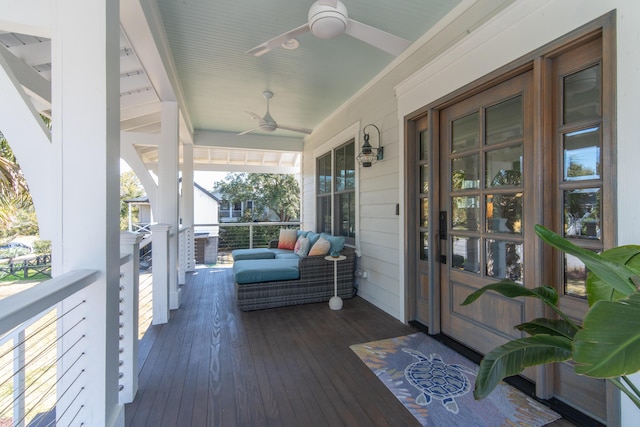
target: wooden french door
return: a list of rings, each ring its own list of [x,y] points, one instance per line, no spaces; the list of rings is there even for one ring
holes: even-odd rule
[[[459,305],[469,293],[487,284],[504,279],[509,279],[530,287],[534,286],[533,280],[527,280],[527,275],[534,263],[533,252],[528,246],[532,236],[533,219],[529,213],[533,204],[532,177],[532,72],[529,71],[440,111],[439,131],[440,173],[439,221],[441,320],[441,331],[483,354],[510,339],[522,336],[513,326],[531,318],[532,302],[508,299],[489,293],[468,307]]]
[[[430,328],[435,325],[444,333],[483,355],[511,339],[524,336],[512,326],[550,314],[534,299],[508,299],[489,292],[469,306],[459,305],[469,294],[483,286],[505,278],[531,288],[546,284],[555,286],[560,296],[560,307],[579,323],[587,308],[585,289],[586,267],[577,260],[543,245],[533,231],[535,224],[543,224],[584,248],[598,252],[615,245],[614,206],[613,124],[614,113],[612,60],[604,53],[602,34],[592,34],[566,48],[554,51],[533,64],[532,68],[489,88],[461,97],[445,107],[431,110],[431,150],[418,161],[416,171],[427,166],[430,174],[420,175],[422,206],[419,231],[429,238],[419,240],[432,256],[420,253],[416,278],[429,277],[430,288],[428,312],[416,301],[417,318],[427,312]],[[604,381],[576,375],[570,362],[525,371],[524,375],[536,383],[538,395],[547,398],[555,397],[601,421],[608,421],[607,402],[611,402]]]

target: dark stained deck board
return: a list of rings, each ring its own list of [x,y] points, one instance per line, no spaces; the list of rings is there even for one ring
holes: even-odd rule
[[[345,301],[341,311],[331,311],[326,303],[322,303],[248,312],[237,310],[230,269],[201,269],[189,276],[183,291],[183,302],[180,310],[172,311],[170,324],[151,326],[140,344],[146,351],[141,357],[138,393],[134,402],[127,405],[125,411],[126,425],[132,427],[237,426],[417,426],[418,422],[350,349],[350,345],[418,332],[358,297]],[[562,420],[551,425],[556,427],[573,425]]]

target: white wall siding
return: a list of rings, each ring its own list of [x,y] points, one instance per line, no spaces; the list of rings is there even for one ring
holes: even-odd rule
[[[367,279],[358,279],[359,295],[398,319],[404,320],[404,294],[400,268],[403,257],[400,216],[396,214],[396,205],[403,200],[400,183],[404,177],[400,161],[402,140],[394,87],[426,64],[440,51],[454,43],[467,34],[467,30],[476,26],[510,1],[498,2],[490,0],[465,1],[444,20],[447,24],[436,28],[425,36],[423,46],[409,47],[409,53],[402,55],[382,73],[323,123],[306,139],[303,160],[303,190],[304,228],[315,229],[315,161],[319,148],[357,122],[361,125],[356,142],[358,153],[363,141],[361,128],[370,123],[374,124],[381,130],[381,143],[384,148],[384,159],[369,168],[359,168],[358,185],[358,250],[361,255],[357,265],[368,273]],[[375,147],[378,143],[376,129],[369,128],[371,144]],[[348,138],[340,142],[348,142]]]

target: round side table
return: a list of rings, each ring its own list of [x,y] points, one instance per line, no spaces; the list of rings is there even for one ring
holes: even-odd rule
[[[334,295],[329,301],[329,307],[333,310],[339,310],[343,307],[343,302],[341,298],[337,294],[337,262],[341,261],[346,259],[346,256],[341,255],[337,257],[329,256],[324,257],[326,260],[334,262]]]

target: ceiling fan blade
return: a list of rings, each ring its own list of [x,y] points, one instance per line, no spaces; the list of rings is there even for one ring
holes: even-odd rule
[[[285,42],[300,35],[310,31],[309,23],[307,23],[288,32],[278,36],[266,42],[261,44],[246,52],[257,57],[261,56],[272,50],[281,46]]]
[[[286,130],[307,134],[311,134],[313,130],[311,129],[304,128],[300,128],[283,125],[278,123],[277,126],[278,129]]]
[[[323,5],[330,6],[334,8],[337,8],[337,4],[338,0],[319,0],[318,3],[319,5]]]
[[[362,23],[349,18],[347,27],[345,33],[364,42],[382,50],[392,55],[397,56],[405,50],[411,43],[410,41],[386,32],[377,28]]]
[[[261,117],[255,113],[249,111],[245,111],[250,117],[254,119],[259,121],[262,120],[262,117]]]
[[[237,134],[237,136],[241,136],[249,133],[260,129],[260,127],[256,127],[256,128],[251,129]]]

